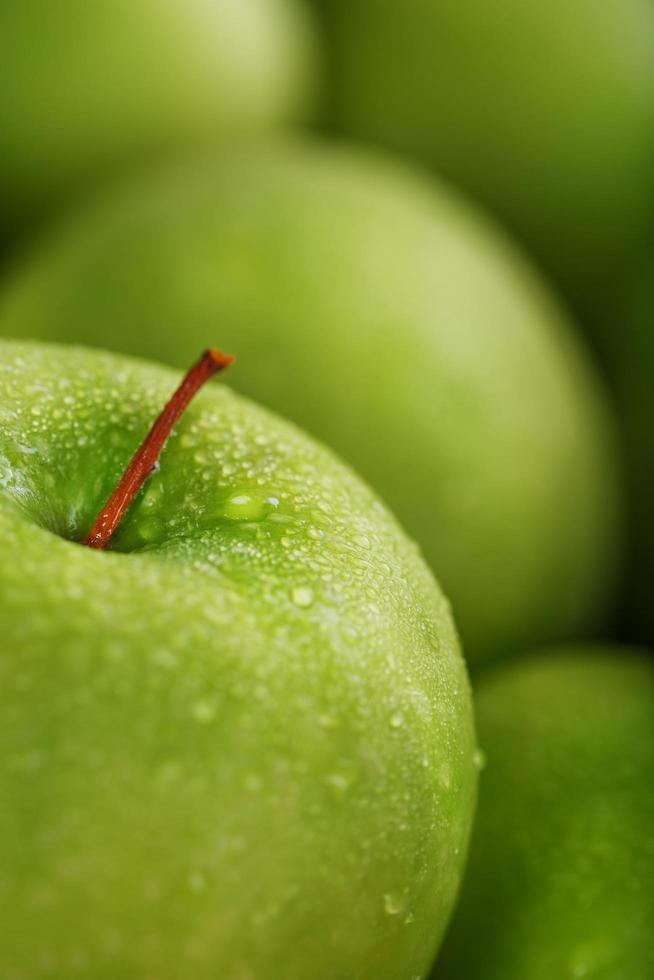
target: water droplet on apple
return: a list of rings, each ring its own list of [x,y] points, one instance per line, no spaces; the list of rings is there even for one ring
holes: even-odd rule
[[[473,755],[473,765],[478,771],[482,771],[485,767],[487,763],[487,758],[485,753],[480,749],[476,749]]]
[[[451,784],[451,772],[449,766],[445,764],[441,766],[438,778],[440,784],[442,788],[446,790],[450,788]]]
[[[384,909],[387,915],[394,916],[402,912],[404,907],[404,898],[399,892],[389,892],[384,895],[383,898]]]
[[[161,501],[164,491],[164,483],[157,481],[148,485],[143,495],[141,507],[145,509],[152,509]]]
[[[225,500],[223,506],[223,516],[230,520],[250,522],[262,521],[280,505],[277,497],[247,490],[239,490],[231,493]]]
[[[292,590],[291,597],[295,605],[301,608],[308,608],[314,603],[314,594],[312,589],[307,587],[297,587]]]
[[[390,727],[394,729],[398,729],[402,727],[404,723],[404,716],[401,711],[397,710],[392,713],[389,719],[389,723]]]

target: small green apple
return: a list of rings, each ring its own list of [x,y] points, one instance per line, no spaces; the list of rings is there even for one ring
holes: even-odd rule
[[[652,175],[654,168],[654,7],[650,0],[504,0],[401,0],[315,0],[314,6],[323,12],[331,44],[333,121],[341,130],[417,156],[460,184],[502,216],[570,290],[590,302],[615,279],[616,267],[653,222]]]
[[[654,851],[651,844],[654,821],[654,660],[628,648],[551,650],[504,667],[484,678],[475,691],[480,742],[487,756],[469,862],[459,907],[433,976],[441,980],[647,980],[654,975],[652,924],[654,920]]]
[[[174,385],[174,371],[98,352],[1,341],[0,363],[0,971],[4,977],[200,980],[326,980],[368,977],[395,979],[425,975],[452,905],[464,859],[476,784],[475,745],[468,682],[448,606],[420,557],[381,503],[341,463],[294,428],[216,384],[196,398],[163,452],[159,468],[120,525],[110,552],[79,544]]]
[[[444,186],[423,180],[400,167],[357,152],[297,143],[243,148],[190,162],[120,189],[78,217],[7,284],[0,314],[0,334],[107,345],[185,366],[219,325],[222,342],[243,356],[232,381],[242,392],[285,414],[338,450],[384,497],[421,547],[454,606],[469,662],[585,631],[605,615],[616,565],[616,475],[611,442],[612,422],[590,364],[557,304],[518,253],[493,227]]]
[[[34,0],[25,2],[0,3],[0,211],[2,223],[17,223],[38,213],[43,205],[101,171],[159,150],[286,123],[309,110],[315,90],[314,37],[305,8],[296,0]]]

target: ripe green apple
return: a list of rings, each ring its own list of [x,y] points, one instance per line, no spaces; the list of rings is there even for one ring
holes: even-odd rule
[[[558,305],[524,260],[496,230],[445,186],[423,180],[401,167],[354,151],[296,143],[249,147],[182,165],[118,190],[75,218],[6,283],[0,314],[0,334],[99,344],[185,366],[217,329],[225,346],[243,355],[232,380],[241,391],[288,416],[339,451],[379,491],[418,542],[452,602],[470,662],[588,629],[605,614],[616,564],[616,481],[610,418],[592,368]]]
[[[503,0],[489,4],[488,0],[315,0],[324,15],[331,43],[333,122],[342,130],[416,156],[455,180],[503,217],[569,289],[588,300],[615,278],[615,268],[653,222],[652,175],[654,168],[654,6],[647,0]]]
[[[654,659],[626,648],[551,650],[503,667],[483,679],[475,691],[479,738],[488,760],[481,782],[479,808],[461,900],[433,976],[441,980],[646,980],[654,975],[652,927],[654,920],[654,851],[651,844],[654,821]]]
[[[348,977],[402,978],[424,975],[449,914],[464,860],[476,785],[475,745],[468,682],[448,606],[423,562],[385,508],[352,473],[299,431],[217,384],[202,392],[184,415],[149,483],[120,526],[113,551],[95,551],[79,543],[177,380],[173,370],[85,349],[1,341],[0,354],[0,960],[3,977],[199,980],[331,980]]]
[[[15,223],[38,212],[42,205],[99,171],[149,152],[288,122],[308,110],[314,95],[314,38],[306,9],[296,0],[102,0],[32,0],[0,4],[0,211],[3,223]]]

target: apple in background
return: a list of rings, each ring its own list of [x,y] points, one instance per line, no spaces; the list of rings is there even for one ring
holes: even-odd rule
[[[240,362],[230,381],[244,393],[285,414],[339,451],[383,496],[420,545],[453,604],[470,663],[592,628],[606,613],[616,568],[617,510],[611,419],[591,366],[559,306],[525,261],[498,231],[445,186],[420,178],[398,165],[347,149],[291,143],[245,147],[176,166],[117,190],[70,221],[6,282],[0,306],[0,333],[111,346],[185,366],[218,330],[225,348],[239,351]]]
[[[337,129],[407,153],[436,167],[502,216],[573,295],[596,310],[629,252],[653,222],[652,173],[654,169],[654,7],[649,0],[501,0],[467,0],[315,0],[314,5],[324,16],[331,61],[331,120]]]
[[[476,785],[475,745],[468,683],[449,609],[422,560],[382,504],[349,470],[299,431],[217,384],[202,392],[183,417],[162,455],[160,467],[121,523],[111,552],[78,545],[178,378],[171,370],[99,352],[1,341],[0,356],[0,957],[4,976],[193,980],[321,980],[425,976],[451,908],[464,861]]]
[[[542,980],[588,978],[607,980],[644,980],[654,975],[654,946],[651,939],[654,914],[652,827],[654,823],[654,660],[630,649],[582,649],[550,650],[491,672],[476,686],[475,701],[480,743],[487,756],[467,872],[459,906],[434,972],[436,980]]]
[[[42,207],[97,173],[161,150],[283,124],[308,112],[315,94],[315,38],[306,8],[297,0],[117,0],[95,3],[84,0],[34,0],[0,4],[0,212],[5,226],[36,217]]]

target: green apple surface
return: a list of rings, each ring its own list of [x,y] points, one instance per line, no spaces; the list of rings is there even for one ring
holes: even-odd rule
[[[289,122],[309,109],[314,93],[314,37],[305,8],[296,0],[111,0],[93,4],[85,0],[11,0],[0,5],[0,211],[3,223],[15,223],[38,214],[41,206],[98,172],[153,151]]]
[[[217,329],[224,345],[242,355],[230,384],[299,423],[338,451],[378,490],[422,548],[453,605],[469,663],[591,628],[607,609],[616,562],[616,479],[610,417],[585,352],[577,346],[572,327],[544,286],[507,240],[446,187],[422,179],[403,168],[357,152],[301,143],[242,149],[186,164],[120,189],[74,219],[6,284],[0,307],[0,334],[109,345],[185,367]]]
[[[0,958],[2,977],[200,980],[327,980],[368,977],[402,980],[425,975],[454,900],[465,854],[476,785],[475,745],[468,683],[448,605],[415,549],[377,498],[329,453],[295,429],[217,384],[202,392],[179,423],[146,490],[135,502],[108,553],[78,545],[178,378],[174,371],[100,352],[1,341],[0,352]]]
[[[496,211],[518,232],[570,291],[590,301],[613,280],[615,268],[653,222],[652,175],[654,168],[654,7],[649,0],[504,0],[500,2],[448,0],[316,0],[315,6],[323,12],[331,41],[334,124],[348,133],[417,156],[456,181]]]
[[[654,821],[654,659],[627,648],[550,650],[497,670],[484,678],[475,691],[479,738],[488,759],[480,787],[479,809],[460,903],[433,976],[439,980],[595,980],[647,980],[654,975],[652,924],[654,920],[654,851],[651,844]]]

